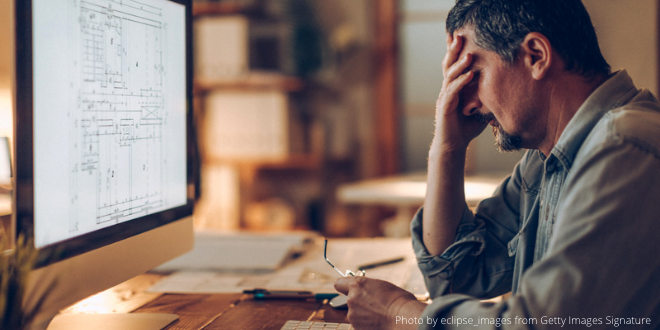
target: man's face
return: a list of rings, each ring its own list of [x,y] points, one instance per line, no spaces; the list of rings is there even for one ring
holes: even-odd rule
[[[509,151],[533,147],[537,139],[538,111],[534,111],[534,87],[533,80],[520,59],[512,64],[504,62],[496,53],[485,50],[476,45],[474,31],[469,27],[456,30],[453,37],[460,36],[464,38],[464,45],[460,57],[471,52],[473,60],[468,70],[473,71],[474,75],[472,80],[461,92],[460,110],[466,115],[470,115],[491,125],[496,139],[496,144],[501,151]]]

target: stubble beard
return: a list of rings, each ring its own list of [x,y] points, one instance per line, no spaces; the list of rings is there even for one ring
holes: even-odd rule
[[[498,151],[502,153],[518,151],[522,148],[521,144],[522,144],[520,137],[516,135],[510,134],[505,131],[499,126],[492,126],[493,134],[495,137],[495,146],[497,147]]]
[[[492,127],[493,134],[495,138],[495,146],[497,147],[498,151],[502,153],[518,151],[518,150],[522,149],[522,141],[519,136],[508,133],[497,123],[497,125]],[[477,120],[488,124],[495,119],[494,115],[492,113],[486,114],[476,113],[472,116],[475,116]]]

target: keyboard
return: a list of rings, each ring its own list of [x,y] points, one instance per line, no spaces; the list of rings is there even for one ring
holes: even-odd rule
[[[288,320],[283,326],[280,330],[355,330],[349,323],[334,323],[318,321],[302,321]]]

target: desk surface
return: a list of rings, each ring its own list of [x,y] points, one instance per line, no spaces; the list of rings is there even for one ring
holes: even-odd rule
[[[250,329],[279,330],[287,320],[316,320],[332,322],[346,322],[346,311],[333,309],[323,302],[300,300],[253,300],[246,295],[236,294],[187,294],[183,295],[169,294],[164,294],[146,305],[136,310],[135,313],[173,313],[179,315],[179,320],[166,328],[168,330],[178,330],[203,329],[207,330],[228,329]]]
[[[308,300],[289,300],[285,299],[253,300],[250,295],[237,293],[233,294],[156,294],[146,292],[147,288],[164,277],[165,275],[148,273],[136,277],[113,288],[83,301],[64,311],[63,313],[108,313],[112,312],[123,313],[170,313],[178,315],[179,319],[165,328],[165,330],[189,330],[246,329],[279,330],[287,320],[305,320],[335,322],[346,322],[346,310],[335,310],[322,301]]]
[[[172,278],[160,273],[146,273],[80,302],[64,311],[65,314],[86,313],[169,313],[179,315],[179,320],[164,329],[170,330],[259,329],[272,329],[279,330],[287,320],[341,322],[346,322],[346,310],[335,310],[324,301],[281,299],[254,300],[251,295],[239,293],[243,288],[230,291],[215,291],[232,293],[187,293],[183,294],[163,293],[159,290],[153,290],[153,285]],[[375,278],[387,279],[391,277],[390,281],[415,293],[420,289],[424,292],[423,281],[410,246],[409,238],[399,239],[371,238],[369,239],[334,239],[329,242],[328,255],[341,269],[356,269],[357,265],[399,257],[405,257],[401,262],[367,270],[367,276]],[[304,254],[290,261],[276,272],[268,276],[272,280],[266,284],[264,276],[256,275],[254,279],[246,275],[242,281],[247,281],[256,287],[265,287],[269,289],[285,289],[276,286],[291,282],[301,289],[316,292],[335,292],[331,285],[338,276],[333,268],[328,265],[323,257],[324,246],[321,240],[317,240],[316,244],[307,247]],[[203,289],[207,290],[214,286],[211,282],[204,281]],[[300,277],[312,270],[314,278]],[[190,291],[161,290],[165,292],[202,292]],[[282,278],[290,279],[284,283]]]

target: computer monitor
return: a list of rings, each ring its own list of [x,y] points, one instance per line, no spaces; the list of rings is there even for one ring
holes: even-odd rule
[[[58,310],[146,271],[191,249],[193,238],[191,215],[195,196],[192,130],[191,0],[15,0],[16,63],[14,76],[15,94],[15,212],[16,232],[33,238],[39,253],[36,270],[30,273],[24,306],[27,311],[38,307],[33,329],[44,329]]]

